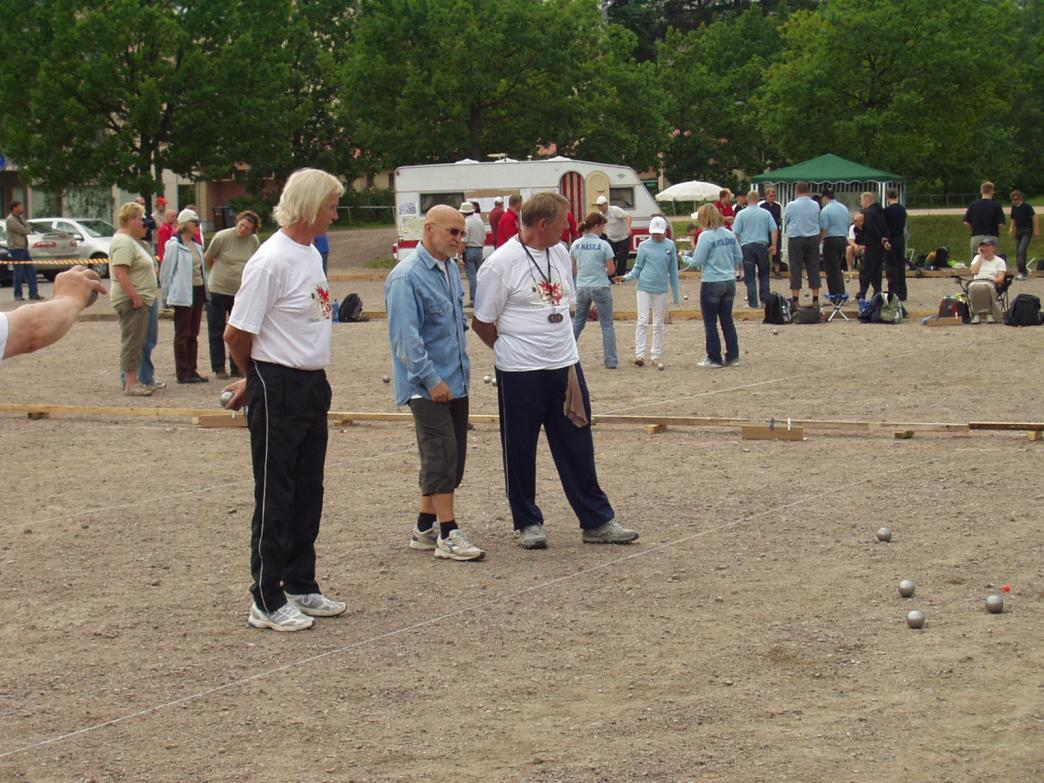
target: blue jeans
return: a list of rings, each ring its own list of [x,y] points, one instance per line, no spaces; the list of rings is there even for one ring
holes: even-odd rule
[[[581,287],[577,289],[577,302],[573,325],[574,338],[578,338],[587,322],[591,304],[594,303],[598,311],[598,322],[601,327],[603,343],[604,363],[607,368],[616,368],[618,359],[617,355],[616,338],[613,320],[613,299],[610,286],[600,287]]]
[[[30,298],[38,297],[36,265],[23,263],[19,264],[15,263],[13,267],[13,294],[16,299],[22,298],[22,286],[23,278],[28,284],[28,291]],[[24,249],[10,249],[10,256],[12,261],[30,261],[30,256],[28,250]]]
[[[723,281],[719,282],[702,282],[700,290],[700,304],[705,330],[707,359],[718,364],[722,364],[721,343],[717,328],[719,320],[725,338],[726,350],[724,361],[728,362],[738,358],[738,338],[732,315],[732,311],[736,288],[735,281]]]
[[[744,278],[746,289],[748,306],[752,308],[759,308],[767,298],[770,289],[768,245],[761,243],[749,243],[741,246],[743,260]]]
[[[150,309],[148,329],[141,359],[137,372],[137,380],[139,384],[149,385],[155,382],[155,369],[150,356],[158,341],[158,319],[160,307],[159,297],[153,301]],[[125,385],[125,374],[121,369],[120,376],[121,387]]]
[[[464,251],[464,264],[465,272],[468,282],[468,286],[470,305],[474,306],[477,281],[477,272],[483,261],[483,249],[474,247],[466,247]]]

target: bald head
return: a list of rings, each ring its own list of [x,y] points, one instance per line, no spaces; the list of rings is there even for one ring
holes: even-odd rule
[[[458,210],[446,205],[436,205],[426,212],[422,244],[433,257],[440,260],[445,260],[458,255],[463,245],[463,234],[465,225],[464,218]]]

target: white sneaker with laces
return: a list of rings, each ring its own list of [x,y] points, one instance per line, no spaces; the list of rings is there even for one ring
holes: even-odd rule
[[[305,615],[290,602],[270,614],[263,611],[254,603],[248,618],[248,624],[252,627],[260,629],[270,629],[281,632],[292,632],[310,629],[314,623],[313,619]]]
[[[439,534],[439,529],[437,524],[433,524],[433,526],[426,531],[422,531],[415,527],[411,533],[408,545],[413,549],[430,551],[436,549],[436,544]]]
[[[314,617],[333,617],[344,613],[347,608],[347,604],[327,597],[320,593],[300,594],[302,595],[285,593],[287,601],[298,609],[302,614]]]
[[[453,529],[446,538],[437,537],[434,555],[437,558],[463,561],[483,559],[485,552],[470,542],[461,529]]]
[[[708,369],[719,369],[723,367],[723,365],[712,361],[708,358],[705,359],[697,363],[697,367]]]

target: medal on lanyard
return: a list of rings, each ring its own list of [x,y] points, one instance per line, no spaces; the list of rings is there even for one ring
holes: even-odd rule
[[[552,290],[551,275],[551,266],[549,249],[545,248],[547,264],[547,274],[542,270],[536,260],[530,253],[524,242],[519,238],[519,242],[522,246],[528,258],[536,269],[544,284],[544,287],[549,297]],[[558,323],[563,321],[564,315],[554,311],[547,316],[547,320],[552,323]],[[548,299],[553,309],[556,305]]]

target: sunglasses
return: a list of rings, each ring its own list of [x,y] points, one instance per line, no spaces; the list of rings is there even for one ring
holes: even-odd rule
[[[436,226],[446,231],[453,237],[463,236],[465,233],[465,229],[461,229],[454,227],[452,228],[443,226],[440,224],[432,223],[428,225]]]

